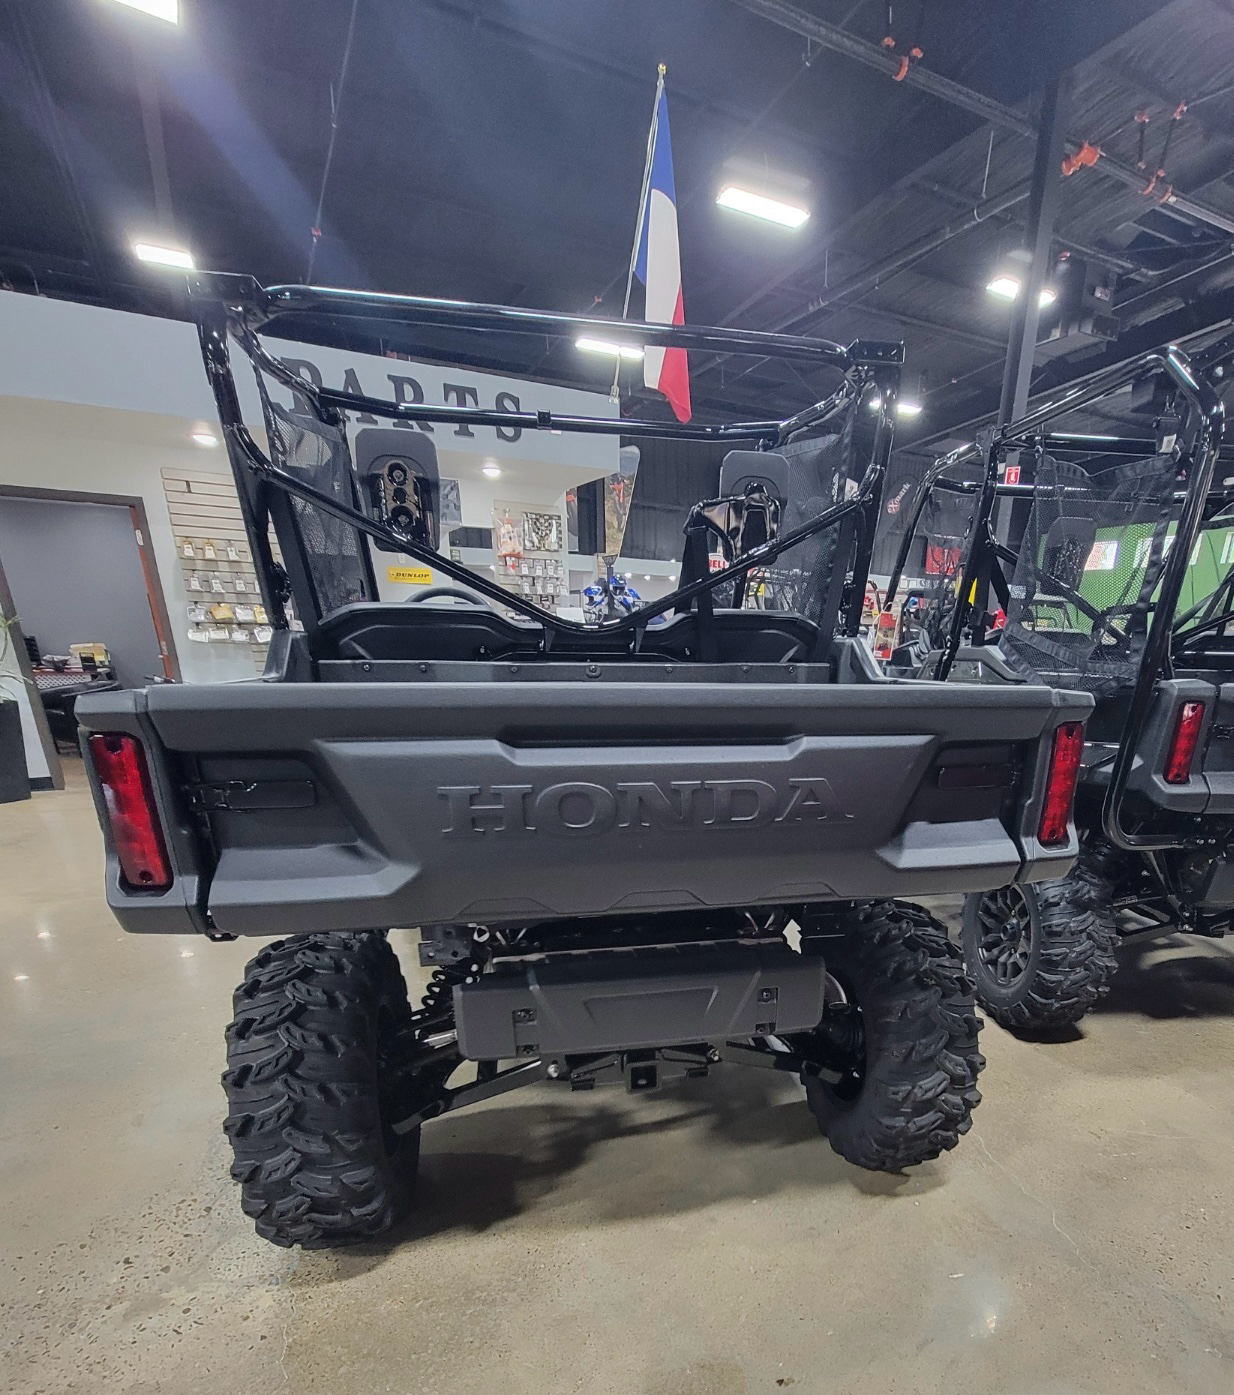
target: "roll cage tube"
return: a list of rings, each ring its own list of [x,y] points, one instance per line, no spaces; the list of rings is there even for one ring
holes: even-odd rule
[[[903,353],[903,344],[859,341],[848,348],[822,341],[754,331],[599,320],[505,307],[297,286],[265,289],[250,277],[206,273],[190,279],[190,291],[205,363],[258,560],[263,563],[262,594],[276,629],[288,624],[264,527],[271,519],[280,537],[295,538],[288,499],[299,498],[373,539],[381,540],[494,601],[543,625],[549,646],[552,631],[634,635],[634,649],[649,622],[723,584],[769,564],[793,546],[855,514],[876,513],[892,439],[892,417]],[[877,376],[882,398],[871,458],[856,493],[792,530],[734,560],[730,565],[620,619],[587,626],[561,618],[287,473],[264,454],[243,422],[230,361],[230,337],[236,338],[256,366],[308,403],[322,425],[341,427],[346,410],[383,415],[389,419],[693,440],[756,440],[762,449],[775,449],[855,403]],[[786,420],[705,425],[403,404],[316,386],[294,374],[259,343],[257,331],[279,316],[317,310],[378,322],[393,320],[487,330],[498,328],[536,334],[588,328],[617,333],[634,342],[755,353],[768,357],[803,357],[846,374],[837,391]],[[297,548],[283,545],[288,570],[301,570]],[[314,595],[309,578],[292,575],[292,590]],[[856,556],[854,574],[868,572],[869,556]],[[868,555],[872,530],[864,528],[860,545]]]
[[[1224,404],[1205,378],[1193,375],[1187,362],[1176,363],[1168,350],[1166,360],[1175,363],[1174,379],[1201,413],[1198,434],[1192,450],[1193,471],[1189,472],[1188,489],[1174,543],[1166,560],[1159,596],[1150,627],[1102,811],[1102,825],[1107,837],[1117,846],[1130,851],[1159,851],[1175,846],[1177,841],[1128,832],[1121,824],[1122,803],[1141,734],[1151,705],[1157,676],[1168,656],[1173,635],[1173,618],[1191,554],[1200,526],[1224,429]]]
[[[1173,620],[1187,565],[1203,521],[1224,430],[1224,405],[1205,374],[1198,373],[1187,355],[1173,345],[1140,356],[1058,396],[1020,420],[996,432],[987,450],[972,536],[961,577],[958,599],[947,642],[935,668],[935,679],[946,679],[957,654],[969,607],[968,597],[988,557],[1007,553],[990,533],[989,522],[995,497],[1002,494],[1031,497],[1032,486],[999,486],[997,476],[1001,453],[1009,447],[1040,446],[1047,440],[1038,430],[1053,418],[1086,405],[1156,369],[1162,369],[1199,415],[1196,437],[1190,450],[1187,486],[1175,539],[1164,564],[1158,598],[1151,621],[1102,810],[1102,828],[1113,843],[1127,851],[1159,851],[1178,846],[1177,841],[1130,833],[1121,826],[1121,809],[1139,741],[1152,701],[1156,680],[1168,656],[1173,630]],[[976,458],[980,447],[970,443],[937,461],[921,482],[888,591],[888,605],[900,578],[911,541],[929,496],[947,469]],[[1229,343],[1223,340],[1217,354],[1210,350],[1206,370],[1229,359]],[[972,486],[958,484],[958,492],[974,492]]]

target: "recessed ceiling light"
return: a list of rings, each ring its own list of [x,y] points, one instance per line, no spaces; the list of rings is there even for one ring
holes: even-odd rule
[[[115,0],[120,4],[174,24],[179,24],[179,0]]]
[[[630,572],[625,572],[624,575],[625,579],[630,580],[633,574]]]
[[[910,399],[902,399],[897,402],[896,412],[899,417],[909,419],[919,416],[923,410],[921,402]]]
[[[575,342],[576,347],[581,351],[632,360],[642,360],[645,352],[640,347],[602,340],[587,336],[579,336]]]
[[[492,462],[487,462],[482,467],[481,473],[488,478],[493,479],[500,477],[502,473],[501,468],[496,464]]]
[[[212,448],[219,446],[219,440],[213,433],[206,431],[197,431],[192,434],[192,440],[198,445],[204,448]]]
[[[794,229],[801,227],[810,217],[810,210],[733,185],[726,185],[717,196],[716,205]]]
[[[189,271],[194,270],[195,264],[191,254],[183,249],[139,242],[133,245],[134,255],[141,261],[154,265]]]
[[[52,938],[52,933],[48,930],[44,929],[37,932],[37,937],[42,940],[48,940]]]
[[[1043,309],[1053,304],[1057,298],[1057,293],[1049,287],[1044,287],[1039,294],[1039,308]]]
[[[652,576],[649,574],[644,574],[644,580],[648,582],[652,581]]]
[[[882,401],[881,396],[876,394],[869,399],[868,404],[869,411],[876,413],[880,411],[882,407]]]
[[[23,973],[18,973],[13,975],[14,981],[19,982],[28,981],[30,975]]]

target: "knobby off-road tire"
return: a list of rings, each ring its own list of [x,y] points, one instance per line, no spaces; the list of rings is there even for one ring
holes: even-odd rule
[[[1066,878],[1012,887],[966,898],[962,934],[964,958],[982,1008],[999,1024],[1013,1030],[1054,1030],[1075,1024],[1107,993],[1116,965],[1114,952],[1118,937],[1111,906],[1112,887],[1087,866],[1083,858]]]
[[[234,1019],[226,1031],[228,1067],[222,1077],[230,1108],[224,1127],[234,1150],[232,1176],[242,1184],[242,1206],[262,1237],[280,1246],[334,1247],[373,1237],[391,1226],[408,1200],[418,1163],[419,1129],[399,1137],[390,1128],[392,1108],[383,1095],[382,1079],[391,1042],[410,1017],[406,986],[395,955],[382,932],[311,934],[270,944],[247,965],[244,980],[234,995]]]
[[[981,1100],[976,1081],[985,1062],[976,1045],[980,1023],[958,950],[950,943],[945,927],[920,907],[886,900],[834,913],[810,927],[827,935],[817,940],[803,931],[803,952],[822,952],[828,974],[842,991],[853,1027],[856,1066],[838,1086],[808,1074],[803,1078],[809,1106],[834,1151],[862,1168],[893,1172],[926,1161],[955,1146],[971,1124],[971,1113]]]

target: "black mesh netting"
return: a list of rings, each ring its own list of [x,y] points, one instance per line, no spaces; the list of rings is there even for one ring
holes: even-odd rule
[[[1058,687],[1078,688],[1104,698],[1134,683],[1146,637],[1153,594],[1159,582],[1175,513],[1176,467],[1171,457],[1157,457],[1090,475],[1079,467],[1044,456],[1036,466],[1032,506],[1011,587],[1002,649],[1010,665],[1026,677]]]
[[[778,449],[789,465],[787,496],[780,518],[780,536],[792,531],[858,491],[862,473],[854,460],[855,405],[837,429],[800,439]],[[842,531],[841,525],[834,525],[782,552],[772,566],[755,574],[752,589],[763,609],[794,611],[817,623],[823,616]],[[731,586],[718,589],[716,604],[727,605],[724,593],[731,595]],[[847,570],[848,556],[840,560]]]
[[[309,413],[285,409],[270,399],[259,374],[272,462],[320,492],[353,509],[360,508],[344,426],[328,426]],[[372,599],[357,532],[352,525],[335,518],[312,503],[292,497],[293,514],[322,615],[349,603]]]
[[[916,654],[922,659],[945,644],[949,636],[957,600],[959,578],[969,549],[977,511],[976,495],[951,493],[936,488],[930,495],[918,525],[921,550],[917,562],[910,557],[910,567],[919,566],[923,584],[912,589],[919,598],[914,615]],[[979,483],[982,472],[978,466],[950,469],[946,478],[960,482]]]

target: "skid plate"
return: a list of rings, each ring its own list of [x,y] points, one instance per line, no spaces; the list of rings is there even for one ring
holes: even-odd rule
[[[473,983],[454,987],[454,1004],[460,1052],[470,1060],[500,1060],[553,1054],[624,1050],[807,1030],[817,1025],[824,1007],[824,971],[822,959],[802,956],[783,945],[613,951],[589,955],[572,955],[502,966]]]

